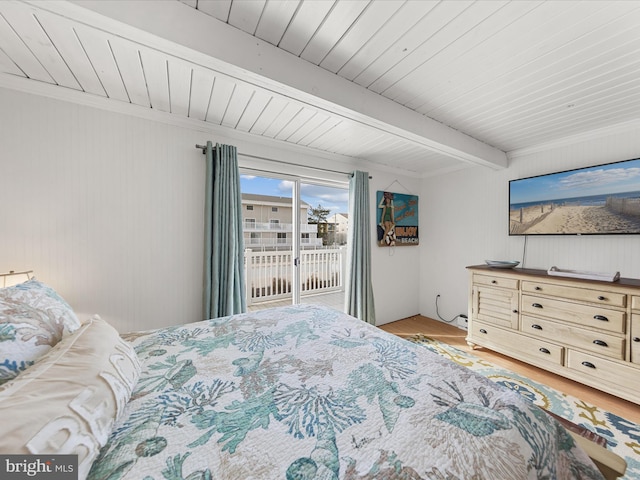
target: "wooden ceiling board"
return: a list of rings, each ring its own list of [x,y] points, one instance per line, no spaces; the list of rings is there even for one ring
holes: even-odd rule
[[[587,37],[593,32],[597,22],[614,20],[622,13],[615,8],[605,8],[599,7],[581,21],[575,21],[569,25],[565,22],[559,22],[555,24],[557,29],[554,35],[549,35],[540,42],[523,49],[515,54],[510,62],[501,67],[501,71],[495,72],[485,78],[479,78],[477,86],[473,87],[466,85],[464,95],[457,96],[455,101],[459,106],[447,104],[448,98],[454,94],[450,93],[442,95],[439,99],[441,106],[437,108],[429,110],[427,114],[439,118],[448,123],[452,121],[456,112],[462,109],[473,108],[473,102],[479,103],[487,99],[493,103],[492,95],[503,95],[509,91],[509,87],[525,85],[528,74],[534,77],[544,77],[540,72],[541,66],[548,67],[556,64],[561,68],[566,68],[566,64],[575,53],[576,42],[579,38],[581,43],[587,41]],[[599,39],[598,34],[593,34],[592,38]],[[584,45],[583,50],[589,48]],[[620,4],[615,5],[620,9]]]
[[[376,61],[380,54],[396,43],[403,35],[407,31],[427,15],[429,11],[437,5],[437,1],[426,0],[405,2],[388,20],[381,28],[371,31],[371,36],[364,46],[357,51],[337,73],[344,78],[353,81],[361,75],[365,76],[365,70]],[[372,83],[377,77],[374,73],[370,73]]]
[[[250,129],[250,132],[257,135],[263,135],[269,127],[282,112],[289,103],[287,99],[279,96],[273,95]]]
[[[168,58],[149,49],[140,50],[140,55],[141,63],[150,98],[151,108],[165,112],[171,112],[168,71]]]
[[[343,120],[337,124],[323,135],[322,135],[309,144],[309,146],[325,151],[336,151],[335,149],[339,143],[350,137],[354,139],[359,138],[353,134],[354,132],[353,122],[347,120]]]
[[[45,11],[39,11],[37,15],[37,19],[53,44],[79,84],[83,91],[105,97],[106,93],[83,48],[73,28],[73,24],[65,19],[53,15]]]
[[[333,130],[341,124],[344,120],[338,117],[330,116],[329,120],[316,127],[314,131],[308,134],[297,142],[299,145],[306,146],[310,146],[320,141],[323,136],[329,136]]]
[[[24,74],[29,78],[49,83],[56,83],[47,70],[43,66],[7,21],[1,11],[0,13],[0,44],[3,51]]]
[[[376,133],[357,124],[353,124],[346,131],[342,141],[345,143],[341,146],[339,142],[334,145],[331,145],[327,148],[332,149],[339,148],[339,150],[329,150],[335,152],[340,151],[349,156],[358,157],[363,152],[379,151],[381,147],[377,149],[369,149],[368,151],[367,145],[374,141],[379,142],[382,137],[387,137],[387,135],[376,135]],[[393,145],[393,139],[385,138],[385,149],[389,144]],[[364,153],[365,159],[369,154]]]
[[[454,122],[467,131],[473,131],[475,135],[482,135],[482,128],[490,128],[494,123],[498,125],[516,122],[545,108],[553,107],[554,99],[561,107],[577,102],[583,90],[593,88],[602,89],[602,82],[613,82],[624,91],[623,81],[618,76],[622,74],[616,61],[635,71],[634,64],[640,60],[640,53],[633,42],[626,45],[614,38],[609,38],[597,45],[583,51],[575,49],[559,54],[557,61],[547,60],[543,65],[536,61],[534,67],[525,75],[515,78],[500,91],[496,91],[491,95],[486,93],[458,108],[459,113],[457,117],[448,116],[447,121]],[[571,110],[568,114],[574,117],[578,114],[578,110]],[[548,115],[538,115],[538,118],[548,119]],[[592,72],[587,77],[584,72]],[[453,108],[448,115],[455,113]]]
[[[228,23],[251,35],[254,35],[266,4],[266,0],[252,0],[250,1],[236,1],[232,3],[229,14]]]
[[[199,120],[205,121],[212,93],[215,76],[213,72],[200,68],[195,68],[192,70],[191,85],[191,95],[189,101],[189,117]]]
[[[4,53],[4,51],[0,50],[0,71],[6,73],[22,77],[26,77],[25,73],[15,64],[11,58]]]
[[[219,75],[215,78],[207,112],[206,122],[212,123],[220,125],[223,119],[233,93],[235,85],[232,81],[225,76]]]
[[[311,39],[305,47],[300,56],[304,59],[316,65],[320,64],[327,55],[336,46],[369,4],[369,0],[353,0],[346,2],[336,2],[334,7],[329,13]]]
[[[278,46],[279,47],[297,56],[301,54],[304,49],[322,23],[324,18],[331,10],[335,4],[335,0],[325,0],[321,1],[308,1],[302,2],[288,26]]]
[[[552,134],[560,129],[564,132],[566,136],[577,135],[597,129],[619,125],[638,120],[637,112],[640,107],[640,102],[634,102],[632,105],[625,101],[622,106],[612,105],[605,110],[597,112],[597,115],[593,115],[586,119],[578,120],[571,119],[555,120],[549,128],[545,128],[544,131],[538,130],[535,131],[527,130],[506,135],[503,143],[507,145],[514,144],[519,149],[546,143],[551,139],[558,139],[557,135]]]
[[[495,138],[496,143],[507,148],[512,148],[520,142],[525,145],[533,143],[525,140],[526,137],[543,137],[547,139],[556,138],[555,132],[559,130],[573,134],[580,133],[581,129],[588,126],[592,129],[599,128],[602,124],[603,118],[607,116],[608,112],[615,113],[620,117],[615,123],[622,123],[633,119],[633,115],[629,116],[623,113],[632,105],[637,106],[639,102],[630,103],[628,99],[628,93],[622,94],[616,91],[609,94],[601,93],[606,101],[604,105],[599,101],[596,105],[586,102],[578,107],[569,108],[561,106],[551,109],[545,113],[549,119],[545,122],[540,122],[539,116],[533,116],[513,123],[507,127],[479,129],[479,133]],[[637,97],[638,90],[628,92]]]
[[[440,75],[425,78],[429,92],[419,96],[407,103],[406,106],[426,115],[436,115],[438,107],[446,110],[448,103],[471,91],[482,89],[499,79],[501,75],[513,68],[527,56],[526,60],[530,60],[538,52],[543,53],[543,44],[549,35],[548,30],[556,31],[570,25],[575,13],[572,8],[576,2],[546,2],[531,10],[498,32],[478,47],[471,50],[445,69]],[[603,7],[594,2],[586,6],[597,10]]]
[[[139,52],[136,48],[132,48],[131,43],[116,37],[110,39],[110,45],[129,99],[134,104],[151,108],[151,103]]]
[[[392,87],[397,85],[401,91],[406,76],[421,65],[431,60],[439,54],[448,57],[455,57],[460,55],[460,50],[468,48],[468,43],[464,42],[465,35],[472,31],[478,24],[483,22],[506,5],[507,1],[484,1],[469,4],[463,9],[464,2],[458,2],[460,6],[460,12],[453,11],[449,8],[434,8],[427,18],[427,22],[423,28],[430,33],[428,38],[421,29],[416,29],[414,37],[409,36],[403,40],[403,46],[407,40],[410,45],[420,42],[410,53],[374,82],[368,86],[368,88],[389,98],[393,98],[393,92],[387,92]]]
[[[187,63],[171,58],[168,62],[168,79],[170,107],[170,112],[188,118],[191,90],[192,69]]]
[[[41,26],[35,14],[38,10],[31,8],[24,8],[22,5],[11,2],[4,6],[2,14],[6,20],[11,24],[13,29],[44,68],[56,84],[66,87],[81,90],[80,86],[67,65],[62,59],[59,53]]]
[[[255,35],[259,38],[268,42],[273,45],[278,46],[283,36],[286,29],[298,8],[300,4],[300,0],[290,0],[286,2],[276,2],[270,1],[266,3],[256,30]]]
[[[416,107],[415,102],[429,93],[423,92],[424,86],[438,79],[442,73],[461,63],[461,58],[477,49],[486,50],[496,48],[487,46],[497,34],[541,4],[541,1],[519,1],[517,2],[509,2],[461,34],[455,41],[426,58],[422,50],[419,55],[413,55],[403,63],[402,68],[408,70],[403,77],[384,91],[384,96],[406,106]],[[475,14],[476,10],[472,8],[466,10],[464,14]],[[501,42],[493,42],[497,48]]]
[[[448,4],[440,3],[436,5],[423,17],[409,29],[403,30],[405,33],[395,42],[383,52],[360,74],[353,81],[379,94],[385,89],[381,86],[382,80],[386,75],[393,75],[393,71],[408,57],[414,55],[417,50],[429,43],[434,36],[456,18],[473,5],[473,0],[461,0]]]
[[[229,19],[232,2],[232,0],[197,0],[196,8],[200,11],[208,15],[218,19],[226,23]]]
[[[366,152],[366,157],[371,158],[383,157],[394,158],[401,156],[406,162],[417,150],[421,150],[417,146],[408,144],[388,135],[370,135],[365,138],[359,139],[357,148],[363,152]]]
[[[371,37],[372,33],[380,30],[383,26],[402,6],[404,2],[397,2],[385,1],[381,2],[371,1],[366,6],[357,20],[350,27],[321,61],[319,65],[323,68],[334,73],[338,72],[359,50],[363,48]]]
[[[284,127],[302,110],[302,106],[295,102],[288,102],[278,115],[264,131],[263,136],[271,138],[275,138]]]
[[[316,114],[317,110],[314,108],[302,107],[291,119],[276,135],[274,139],[288,141],[289,138],[311,119]]]
[[[238,122],[235,129],[240,131],[247,132],[251,131],[253,126],[261,115],[267,105],[273,97],[271,93],[256,88],[250,100]]]
[[[82,25],[77,25],[75,29],[77,36],[93,67],[108,97],[115,100],[118,100],[129,103],[130,99],[125,88],[108,39],[103,33]]]
[[[222,120],[221,125],[235,129],[253,96],[255,93],[255,87],[240,82],[236,83]]]
[[[323,112],[316,110],[311,118],[310,118],[285,140],[288,142],[297,144],[308,136],[317,134],[317,129],[322,127],[324,123],[330,120],[330,116]]]
[[[557,81],[550,86],[532,84],[529,89],[523,89],[515,92],[504,98],[502,103],[494,107],[489,111],[480,109],[475,115],[471,113],[468,117],[462,119],[460,124],[474,129],[484,127],[491,128],[502,124],[506,121],[512,122],[518,119],[534,116],[539,119],[546,118],[545,112],[556,107],[565,108],[569,105],[583,105],[588,98],[602,104],[606,102],[603,96],[608,89],[614,89],[627,96],[628,90],[638,78],[638,67],[640,63],[640,56],[634,51],[629,53],[626,57],[633,55],[634,59],[606,55],[590,58],[588,63],[594,63],[594,68],[598,68],[599,72],[588,78],[579,77],[588,67],[580,64],[569,70],[558,73]]]

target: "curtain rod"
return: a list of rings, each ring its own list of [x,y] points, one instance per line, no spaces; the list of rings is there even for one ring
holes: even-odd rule
[[[272,162],[290,166],[296,166],[334,173],[342,174],[347,175],[351,177],[353,176],[353,172],[346,172],[329,169],[318,167],[314,167],[301,165],[265,157],[248,154],[245,154],[238,152],[238,156],[239,155],[250,158]],[[206,154],[206,145],[195,144],[195,148],[202,150],[202,154]],[[369,180],[373,178],[372,176],[369,176]]]

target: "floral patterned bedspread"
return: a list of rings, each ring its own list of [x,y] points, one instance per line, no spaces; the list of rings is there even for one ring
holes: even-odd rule
[[[584,452],[576,448],[570,436],[553,419],[518,395],[423,348],[332,309],[309,304],[268,310],[126,335],[134,345],[143,367],[143,374],[121,418],[90,472],[89,479],[165,480],[228,479],[463,479],[602,478]]]

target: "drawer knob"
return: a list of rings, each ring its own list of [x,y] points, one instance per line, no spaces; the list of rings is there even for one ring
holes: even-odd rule
[[[479,332],[483,334],[487,334],[487,331],[484,329],[480,329]]]
[[[535,289],[537,291],[539,291],[543,289],[539,286],[536,286]]]
[[[543,329],[540,325],[536,324],[532,324],[531,327],[534,329],[539,330],[543,330]]]
[[[540,304],[538,303],[534,303],[533,302],[532,307],[537,308],[543,309],[542,308],[544,307]]]
[[[606,300],[606,297],[602,296],[598,296],[598,298],[597,296],[598,300],[602,301]]]
[[[517,311],[519,310],[516,309],[512,310],[512,312],[513,313],[517,314],[519,312]]]
[[[640,337],[633,337],[633,341],[636,342],[640,342]]]
[[[538,350],[541,352],[546,354],[550,354],[550,351],[547,349],[543,347],[542,347]]]
[[[497,284],[497,281],[496,280],[492,280],[491,283],[493,284]]]
[[[582,361],[581,364],[586,367],[594,369],[596,368],[594,364],[590,362],[586,361]]]
[[[596,339],[596,340],[593,341],[594,344],[605,347],[608,347],[608,344],[604,341]]]
[[[595,315],[593,318],[600,321],[609,321],[608,318],[602,315]]]

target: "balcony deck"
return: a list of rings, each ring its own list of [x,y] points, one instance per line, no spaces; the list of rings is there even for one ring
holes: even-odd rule
[[[306,304],[318,304],[330,307],[340,311],[344,311],[344,305],[345,291],[335,291],[333,292],[306,294],[301,295],[301,303]],[[288,297],[283,299],[254,303],[248,307],[247,311],[256,311],[275,307],[292,305],[292,298]]]

